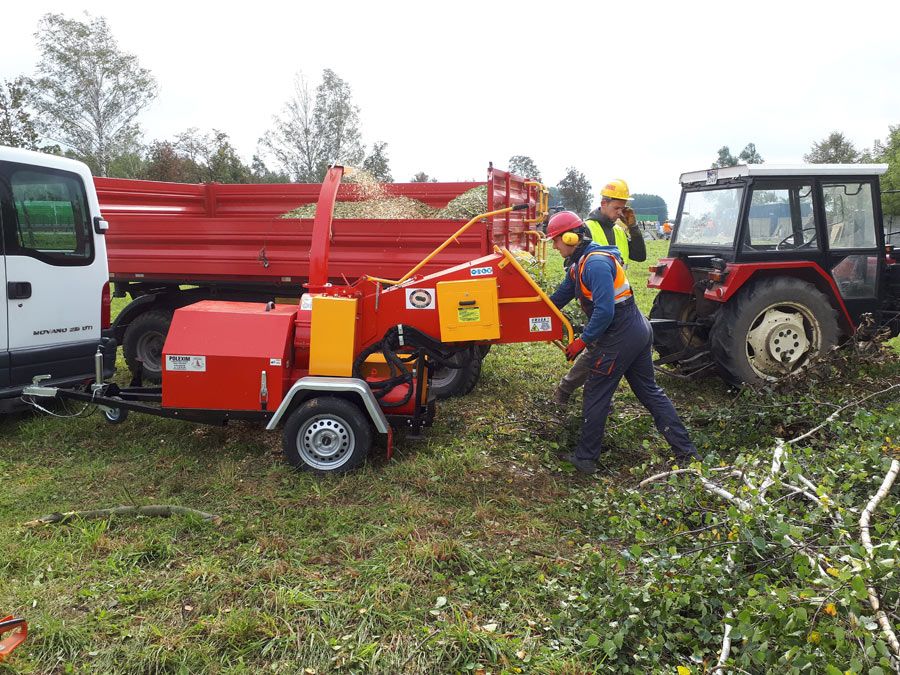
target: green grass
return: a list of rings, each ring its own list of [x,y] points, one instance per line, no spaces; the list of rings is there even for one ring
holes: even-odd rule
[[[32,673],[483,672],[500,673],[674,672],[680,664],[699,674],[719,652],[722,616],[729,609],[719,562],[703,553],[660,568],[646,562],[647,551],[686,550],[710,540],[683,532],[706,527],[762,527],[737,521],[686,480],[656,492],[635,490],[638,481],[663,463],[665,445],[624,383],[608,431],[608,457],[602,474],[585,480],[557,458],[578,436],[579,414],[575,405],[560,413],[546,401],[566,365],[558,349],[545,344],[495,347],[485,362],[482,380],[471,396],[442,403],[435,426],[418,440],[400,438],[394,460],[375,457],[363,470],[341,478],[321,479],[291,470],[281,458],[280,436],[250,424],[210,427],[135,415],[121,426],[105,425],[98,415],[71,420],[25,415],[0,419],[0,609],[27,617],[32,634],[0,672]],[[713,378],[694,384],[664,382],[710,464],[763,456],[772,438],[813,427],[838,403],[900,375],[896,363],[887,359],[853,362],[854,376],[822,381],[798,392],[735,393]],[[748,629],[734,641],[737,654],[748,672],[785,672],[808,661],[813,673],[833,662],[843,669],[878,667],[880,643],[848,613],[863,614],[863,606],[849,606],[821,632],[821,647],[767,622],[776,614],[784,627],[796,620],[797,600],[786,599],[775,608],[760,603],[780,589],[797,590],[753,560],[732,595],[746,599]],[[811,469],[859,506],[882,473],[876,459],[900,412],[891,399],[872,401],[869,417],[856,416],[803,451]],[[217,513],[225,519],[220,526],[188,518],[127,518],[27,529],[21,523],[50,512],[129,504],[171,503]],[[891,519],[900,515],[895,499],[888,499],[875,520],[875,540],[891,538]],[[644,289],[647,264],[636,264],[628,271],[642,309],[648,312],[652,294]],[[861,459],[836,479],[817,470],[849,452]],[[648,242],[652,257],[664,253],[666,242]],[[886,603],[896,611],[897,591],[886,588]],[[548,278],[560,273],[558,256],[547,269]]]

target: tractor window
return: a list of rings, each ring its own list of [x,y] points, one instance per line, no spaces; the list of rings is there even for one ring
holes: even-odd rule
[[[784,250],[809,249],[817,246],[816,232],[811,185],[800,185],[776,189],[753,189],[748,219],[748,229],[742,245],[743,250]]]
[[[832,269],[832,275],[838,287],[842,297],[846,299],[869,298],[876,296],[876,283],[878,275],[878,258],[874,255],[849,255],[838,263]]]
[[[685,194],[684,200],[677,230],[673,236],[672,243],[689,246],[715,246],[732,247],[736,230],[743,191],[743,187],[730,187],[730,188],[689,192]]]
[[[871,184],[865,183],[843,182],[823,184],[823,194],[829,243],[831,249],[839,249],[876,248],[876,238]]]

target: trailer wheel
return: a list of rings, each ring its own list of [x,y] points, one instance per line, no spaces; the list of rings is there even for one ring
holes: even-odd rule
[[[104,408],[102,412],[104,418],[109,424],[116,425],[123,423],[127,419],[129,410],[121,408]],[[121,400],[120,397],[110,397],[112,398]]]
[[[372,447],[372,432],[370,423],[357,406],[343,399],[331,396],[320,396],[304,402],[290,414],[283,431],[283,449],[288,462],[296,468],[312,471],[320,474],[343,473],[351,471],[364,463]]]
[[[123,350],[127,365],[133,374],[141,368],[142,379],[151,382],[157,382],[161,381],[163,347],[172,319],[172,312],[167,310],[150,310],[136,317],[129,325],[125,332],[123,343]]]
[[[462,396],[471,392],[477,384],[481,372],[482,358],[476,348],[462,351],[451,357],[452,362],[462,367],[456,368],[436,367],[431,379],[431,388],[437,399],[441,400],[456,396]]]
[[[689,350],[700,350],[706,347],[708,340],[708,329],[694,325],[674,328],[655,328],[653,335],[654,348],[663,357]],[[651,319],[671,319],[683,322],[696,321],[696,299],[694,295],[669,291],[661,291],[655,298],[649,315]]]
[[[768,278],[743,289],[720,310],[710,334],[711,350],[726,379],[736,384],[741,382],[756,385],[775,380],[803,369],[819,356],[827,352],[836,344],[838,336],[837,314],[825,296],[810,283],[793,278]]]

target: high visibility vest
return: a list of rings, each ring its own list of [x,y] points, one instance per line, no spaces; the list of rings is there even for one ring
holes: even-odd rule
[[[605,251],[593,251],[582,257],[577,266],[577,279],[576,276],[576,265],[571,265],[569,269],[572,278],[578,286],[580,290],[582,298],[588,302],[593,302],[592,291],[583,282],[583,271],[587,261],[592,256],[597,255],[601,255],[609,257],[615,265],[616,273],[614,281],[614,303],[618,304],[632,297],[633,293],[622,266],[614,255]]]
[[[612,229],[613,229],[615,241],[609,242],[602,227],[598,221],[594,220],[586,220],[585,223],[588,227],[595,242],[601,245],[612,246],[616,246],[622,255],[624,261],[629,260],[629,242],[627,234],[623,229],[614,223]]]

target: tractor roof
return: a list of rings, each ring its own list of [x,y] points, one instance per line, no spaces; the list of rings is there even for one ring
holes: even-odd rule
[[[871,176],[884,174],[888,168],[888,164],[796,164],[786,165],[764,164],[750,164],[688,172],[681,175],[680,182],[683,186],[697,183],[714,185],[718,180],[746,177],[792,177],[809,176],[813,177],[834,176]]]

